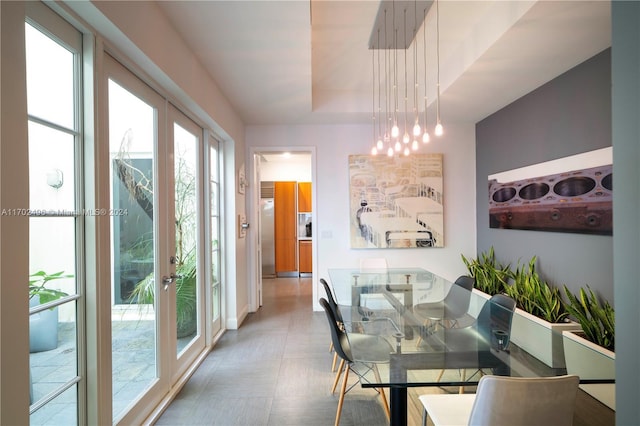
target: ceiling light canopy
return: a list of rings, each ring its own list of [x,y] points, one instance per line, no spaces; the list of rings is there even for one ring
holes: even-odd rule
[[[419,149],[419,140],[426,144],[430,141],[429,128],[427,120],[428,101],[427,96],[427,37],[426,18],[431,6],[435,4],[435,29],[436,37],[433,42],[436,53],[436,125],[433,133],[440,137],[443,133],[443,127],[440,120],[439,48],[439,0],[381,1],[369,42],[369,47],[372,52],[372,71],[373,77],[372,94],[373,144],[371,152],[374,156],[385,151],[390,156],[401,153],[407,155]],[[423,114],[420,113],[419,93],[424,97]],[[422,74],[419,73],[419,50],[422,54]],[[420,119],[421,114],[424,118],[421,126]],[[422,49],[417,47],[422,40]],[[408,96],[410,86],[412,95]],[[407,59],[410,52],[411,62]],[[403,102],[398,102],[401,95]],[[422,37],[418,37],[421,29]]]

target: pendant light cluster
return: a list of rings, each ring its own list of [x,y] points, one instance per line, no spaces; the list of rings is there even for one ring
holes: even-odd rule
[[[430,141],[429,126],[427,114],[428,103],[427,94],[427,47],[426,24],[422,25],[423,29],[423,64],[424,72],[422,84],[419,82],[418,67],[419,58],[418,49],[418,0],[411,2],[382,1],[370,43],[372,54],[372,69],[373,81],[372,86],[373,138],[374,144],[370,154],[386,153],[390,157],[398,154],[407,155],[419,149],[421,141],[424,145]],[[439,0],[421,2],[424,6],[419,20],[426,22],[426,16],[432,2],[436,4],[436,124],[433,131],[436,136],[442,136],[443,128],[440,118],[439,35]],[[399,49],[403,50],[403,67],[404,81],[402,89],[398,84]],[[412,44],[412,68],[410,73],[406,56]],[[423,93],[424,103],[421,123],[419,94]],[[412,83],[412,104],[410,107],[409,87]],[[403,95],[403,110],[400,109],[399,96]],[[402,132],[399,125],[403,126]]]

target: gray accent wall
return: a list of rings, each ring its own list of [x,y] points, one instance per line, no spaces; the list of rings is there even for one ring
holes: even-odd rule
[[[498,260],[515,265],[527,263],[535,254],[538,258],[537,270],[545,279],[558,286],[565,284],[574,291],[588,284],[602,296],[613,303],[613,236],[506,229],[493,229],[489,228],[488,175],[611,146],[612,123],[611,116],[611,50],[607,49],[547,83],[476,124],[476,154],[477,250],[479,254],[494,246]]]
[[[614,1],[612,5],[612,78],[613,84],[612,99],[614,168],[619,183],[616,190],[619,196],[614,196],[614,282],[616,306],[616,425],[640,425],[640,288],[638,276],[640,245],[640,57],[640,2]]]

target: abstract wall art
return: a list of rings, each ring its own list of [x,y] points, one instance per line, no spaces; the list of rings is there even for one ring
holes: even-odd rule
[[[350,220],[350,239],[352,248],[409,248],[444,247],[443,170],[443,154],[412,154],[408,156],[390,157],[386,156],[356,155],[349,156]]]

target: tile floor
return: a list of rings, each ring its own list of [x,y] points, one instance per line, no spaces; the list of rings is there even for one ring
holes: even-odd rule
[[[156,425],[307,425],[333,425],[338,397],[329,393],[335,375],[331,371],[332,356],[329,352],[329,331],[324,312],[311,312],[311,278],[264,279],[263,306],[257,313],[250,315],[240,329],[227,332],[159,420]],[[362,389],[358,384],[347,394],[340,425],[384,425],[388,423],[377,393],[370,389]]]

